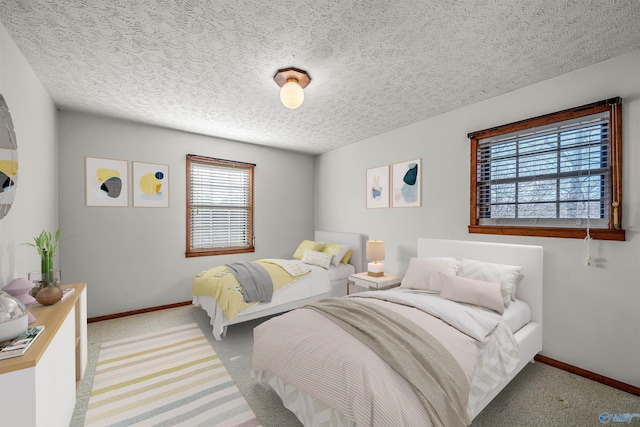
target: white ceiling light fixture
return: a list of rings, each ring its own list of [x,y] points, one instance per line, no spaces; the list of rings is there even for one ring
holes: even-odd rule
[[[291,67],[289,68],[279,69],[274,76],[275,82],[281,87],[280,98],[284,106],[290,109],[295,109],[301,106],[305,98],[303,89],[310,83],[311,79],[307,72],[296,68]]]

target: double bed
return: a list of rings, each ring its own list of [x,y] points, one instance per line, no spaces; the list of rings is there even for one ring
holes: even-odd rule
[[[228,326],[288,311],[297,308],[326,297],[339,297],[347,294],[347,279],[350,274],[361,272],[363,267],[363,235],[355,233],[316,231],[314,237],[314,242],[331,243],[348,247],[352,252],[347,264],[332,265],[327,268],[311,264],[305,264],[311,271],[274,292],[270,302],[244,304],[231,313],[227,310],[222,308],[220,303],[209,291],[211,286],[217,286],[216,280],[210,280],[212,275],[218,274],[223,267],[217,267],[197,275],[192,286],[192,304],[202,308],[206,311],[211,320],[212,330],[215,339],[219,340],[226,334]]]
[[[330,298],[268,320],[254,329],[253,378],[273,389],[305,426],[404,425],[436,426],[468,425],[542,348],[542,300],[543,248],[537,246],[431,239],[418,239],[416,257],[410,263],[401,287],[393,290],[364,292],[347,297]]]

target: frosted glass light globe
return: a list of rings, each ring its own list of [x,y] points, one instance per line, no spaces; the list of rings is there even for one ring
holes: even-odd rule
[[[284,106],[290,109],[295,109],[299,107],[303,103],[304,99],[304,91],[295,79],[289,79],[282,87],[280,93],[280,99]]]

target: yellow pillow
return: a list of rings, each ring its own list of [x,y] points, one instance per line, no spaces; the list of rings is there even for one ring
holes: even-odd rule
[[[349,249],[349,246],[335,243],[327,242],[322,249],[321,252],[330,254],[333,256],[331,262],[334,266],[338,266],[346,253]]]
[[[349,249],[344,256],[341,261],[342,264],[348,264],[350,259],[353,254],[353,250],[351,249]]]
[[[324,244],[323,242],[319,242],[307,240],[303,240],[298,247],[294,253],[293,258],[301,260],[303,258],[305,249],[306,250],[319,251],[323,248]]]

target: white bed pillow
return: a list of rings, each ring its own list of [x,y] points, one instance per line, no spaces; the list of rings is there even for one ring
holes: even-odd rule
[[[329,242],[324,245],[321,252],[330,254],[333,256],[331,262],[334,266],[338,266],[341,262],[347,252],[351,248],[347,245],[335,243]]]
[[[459,265],[459,260],[454,258],[446,257],[418,258],[411,258],[406,272],[401,282],[401,287],[405,288],[430,291],[435,292],[440,292],[441,286],[440,279],[437,273],[442,273],[448,275],[455,275]]]
[[[303,256],[301,260],[303,263],[320,266],[326,269],[329,269],[333,255],[332,254],[306,249]]]
[[[523,280],[524,276],[521,272],[516,279],[515,283],[511,292],[510,298],[512,302],[516,301],[516,299],[517,287],[522,280]]]
[[[500,282],[502,297],[505,308],[508,308],[511,302],[511,296],[518,281],[518,277],[523,267],[510,265],[500,264],[468,259],[461,259],[460,267],[457,273],[458,276],[489,282]]]
[[[503,314],[505,310],[501,290],[501,284],[498,282],[490,282],[472,279],[460,276],[452,276],[439,273],[442,286],[440,296],[449,300],[471,304],[484,307]]]
[[[506,309],[502,317],[504,321],[513,333],[515,333],[525,325],[531,321],[531,310],[528,304],[521,300],[517,299],[511,303],[510,307]]]

